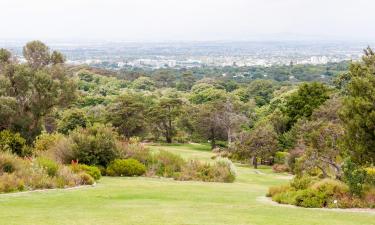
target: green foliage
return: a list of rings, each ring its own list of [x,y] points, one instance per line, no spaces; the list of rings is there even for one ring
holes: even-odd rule
[[[20,156],[26,156],[31,154],[30,150],[26,145],[26,141],[24,138],[23,139],[19,133],[14,133],[8,130],[4,130],[0,132],[0,151],[9,151]]]
[[[354,163],[351,159],[347,159],[344,164],[343,168],[344,178],[345,181],[349,187],[351,193],[358,196],[362,196],[363,192],[363,186],[366,180],[366,174],[367,176],[366,170],[365,170]]]
[[[370,48],[366,49],[361,62],[351,64],[348,74],[348,78],[347,85],[345,85],[344,92],[346,95],[344,100],[343,107],[340,117],[344,121],[345,133],[344,144],[345,148],[352,158],[357,164],[365,165],[374,164],[375,160],[375,133],[375,93],[375,53]]]
[[[329,90],[327,86],[321,83],[315,82],[311,83],[305,83],[299,86],[298,90],[291,95],[287,100],[284,109],[283,107],[283,112],[288,116],[290,120],[289,124],[292,125],[299,119],[304,118],[309,118],[312,114],[314,109],[318,108],[322,104],[329,98]]]
[[[67,134],[78,127],[86,128],[88,124],[88,119],[87,119],[84,111],[79,109],[73,109],[69,110],[66,110],[63,114],[62,119],[59,121],[58,126],[58,131],[63,134]]]
[[[312,185],[315,179],[309,176],[303,176],[301,177],[296,177],[292,180],[290,184],[292,188],[294,188],[296,190],[301,190],[306,189]]]
[[[96,180],[99,180],[101,177],[101,172],[99,168],[95,166],[91,166],[83,164],[72,164],[71,167],[72,171],[76,173],[78,173],[82,172],[86,173]]]
[[[57,172],[59,168],[59,166],[56,162],[52,160],[47,158],[40,157],[36,159],[36,161],[39,166],[40,167],[46,171],[48,175],[49,176],[53,177],[57,175]]]
[[[274,163],[279,164],[285,164],[287,159],[289,155],[289,154],[290,153],[286,152],[279,151],[275,153],[274,159]]]
[[[36,137],[36,138],[34,142],[34,150],[36,153],[45,152],[47,151],[55,145],[57,141],[63,138],[64,137],[60,134],[56,133],[50,134],[45,132]]]
[[[131,87],[134,89],[142,90],[146,90],[151,91],[155,89],[155,84],[153,80],[151,78],[147,77],[140,77],[138,78],[132,82]]]
[[[118,157],[119,153],[118,149],[116,145],[117,139],[117,133],[113,131],[112,127],[100,124],[94,124],[93,126],[85,128],[79,128],[73,131],[69,136],[72,142],[73,157],[81,163],[89,165],[98,165],[107,166],[109,162],[113,161],[114,159]]]
[[[154,170],[156,175],[157,175],[165,177],[174,177],[176,172],[177,173],[181,172],[182,168],[185,164],[186,162],[178,155],[171,153],[170,152],[161,150],[156,154],[154,163],[152,166],[152,170]]]
[[[108,165],[106,173],[110,176],[139,176],[143,175],[146,171],[146,169],[145,165],[134,159],[116,159],[113,161]]]
[[[375,186],[375,167],[368,167],[370,168],[365,168],[366,174],[366,183],[371,185]]]
[[[81,180],[81,183],[84,185],[91,185],[95,183],[95,181],[93,177],[86,173],[82,172],[83,173],[79,173],[79,176]]]
[[[116,98],[114,102],[108,106],[107,113],[107,121],[111,123],[115,127],[116,127],[120,134],[122,134],[126,137],[129,138],[133,136],[141,135],[145,130],[147,126],[146,122],[147,104],[147,100],[143,94],[130,92],[126,92]]]
[[[305,189],[307,190],[302,190],[297,192],[296,196],[294,201],[295,205],[308,208],[321,208],[325,206],[325,195],[322,193],[318,191],[310,189]]]

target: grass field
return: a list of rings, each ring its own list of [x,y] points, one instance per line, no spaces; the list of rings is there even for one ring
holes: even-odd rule
[[[256,170],[246,167],[237,166],[238,177],[234,184],[218,183],[188,182],[179,182],[168,179],[146,178],[104,178],[94,187],[71,190],[53,190],[42,192],[0,195],[0,225],[6,225],[17,224],[21,225],[44,224],[54,225],[63,224],[71,225],[80,224],[158,224],[162,225],[171,224],[182,225],[195,224],[199,225],[210,224],[214,225],[225,224],[260,224],[321,225],[325,224],[336,225],[356,224],[361,225],[375,225],[375,215],[366,213],[338,212],[276,206],[256,200],[260,196],[264,196],[269,186],[286,182],[286,176],[273,174],[269,168],[263,168]],[[164,149],[180,154],[185,158],[195,158],[210,161],[211,154],[206,145],[189,144],[191,145],[175,145],[151,146],[153,150]]]

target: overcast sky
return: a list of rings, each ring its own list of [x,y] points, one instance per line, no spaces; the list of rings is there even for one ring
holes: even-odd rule
[[[0,0],[0,39],[68,39],[97,39],[135,41],[198,41],[221,40],[248,40],[280,37],[329,39],[334,40],[375,40],[375,0]]]

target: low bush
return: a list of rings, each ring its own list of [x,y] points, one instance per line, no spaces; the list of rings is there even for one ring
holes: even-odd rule
[[[109,164],[106,171],[107,175],[112,176],[139,176],[143,175],[146,171],[146,169],[145,165],[134,159],[116,159]]]
[[[289,184],[285,184],[287,185],[274,186],[270,187],[267,194],[267,197],[271,197],[276,195],[280,193],[287,192],[293,190]]]
[[[283,192],[276,193],[276,194],[272,196],[272,200],[282,204],[295,204],[295,200],[296,196],[298,193],[298,191],[292,190]]]
[[[75,174],[68,166],[59,165],[55,162],[46,158],[21,158],[9,153],[0,153],[0,193],[28,190],[52,188],[58,188],[71,187],[83,184],[89,184],[89,179],[83,179],[81,174]],[[85,173],[87,176],[91,176]]]
[[[56,176],[57,172],[59,168],[59,165],[54,161],[50,159],[46,158],[45,158],[40,157],[36,159],[36,161],[39,166],[40,167],[46,171],[48,175],[52,177]]]
[[[287,165],[283,164],[275,164],[272,166],[272,170],[276,173],[280,173],[289,172],[289,167]]]
[[[169,152],[161,150],[154,156],[154,159],[152,164],[150,168],[156,175],[166,177],[174,177],[176,172],[177,173],[181,172],[182,168],[186,163],[180,156]]]
[[[81,183],[85,185],[91,185],[95,183],[95,179],[93,177],[86,173],[82,172],[78,174],[80,175],[79,176],[81,180]]]
[[[101,172],[99,168],[95,166],[91,166],[83,164],[72,164],[71,167],[72,171],[76,173],[84,172],[91,176],[95,180],[99,180],[101,177]]]
[[[306,190],[301,190],[296,193],[295,198],[294,204],[298,206],[309,208],[321,208],[325,206],[326,206],[326,195],[323,193],[316,190],[310,189],[304,189]]]
[[[53,134],[46,133],[42,133],[42,134],[38,136],[34,142],[34,151],[37,153],[45,152],[47,151],[54,146],[59,139],[63,138],[63,135],[57,133]]]
[[[148,165],[152,160],[152,156],[150,150],[147,148],[135,138],[131,138],[128,142],[118,142],[117,146],[120,151],[120,157],[123,158],[132,158],[137,160],[146,165]]]
[[[297,176],[292,180],[290,184],[294,189],[299,190],[307,189],[313,182],[317,180],[318,179],[305,175],[304,176],[298,177]]]
[[[197,160],[191,160],[183,166],[181,173],[178,173],[176,179],[181,180],[186,180],[184,181],[191,180],[209,182],[225,182],[229,183],[234,181],[236,176],[235,171],[233,165],[231,161],[227,159],[219,159],[212,165],[208,163],[203,163]]]

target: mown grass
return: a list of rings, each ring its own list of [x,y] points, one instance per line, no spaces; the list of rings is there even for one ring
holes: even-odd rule
[[[285,175],[276,175],[268,168],[263,168],[256,170],[242,166],[237,168],[238,177],[235,183],[228,184],[224,183],[183,182],[168,179],[146,178],[114,178],[104,177],[96,187],[71,190],[54,190],[43,192],[6,195],[0,195],[0,224],[25,224],[29,225],[36,224],[129,224],[156,224],[160,225],[171,224],[180,225],[195,224],[199,225],[242,224],[312,225],[331,224],[335,225],[374,224],[375,218],[373,214],[313,210],[309,209],[280,207],[257,201],[258,196],[264,196],[269,186],[287,182]],[[165,149],[180,154],[185,158],[194,157],[209,161],[211,156],[210,151],[197,150],[190,145],[180,145],[176,146],[152,146],[153,149]]]

